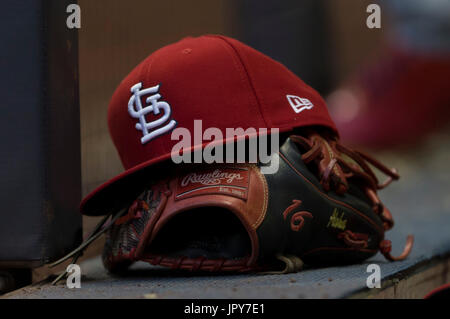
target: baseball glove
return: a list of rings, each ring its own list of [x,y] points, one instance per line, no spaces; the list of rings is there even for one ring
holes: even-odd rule
[[[264,175],[261,164],[219,164],[203,165],[189,164],[178,170],[172,171],[171,175],[152,184],[124,211],[118,212],[104,230],[99,227],[88,241],[107,229],[103,258],[104,265],[111,272],[121,272],[134,262],[139,260],[176,269],[181,269],[219,272],[223,271],[296,272],[305,264],[316,266],[358,263],[380,252],[389,260],[402,260],[410,253],[414,237],[409,236],[403,253],[397,257],[391,256],[391,242],[383,238],[385,232],[393,227],[393,220],[389,210],[378,200],[377,191],[399,177],[397,173],[368,156],[344,147],[334,137],[313,133],[302,135],[291,135],[271,159],[279,162],[278,172]],[[389,177],[381,185],[370,166],[377,168]]]
[[[104,265],[110,272],[120,272],[134,261],[140,260],[170,268],[209,271],[272,271],[287,272],[298,271],[303,263],[311,265],[329,265],[359,263],[380,251],[388,260],[400,260],[408,255],[412,247],[413,238],[409,235],[404,252],[398,257],[390,256],[391,242],[384,239],[384,233],[393,227],[393,220],[389,211],[378,199],[377,190],[386,186],[393,180],[399,178],[398,174],[362,153],[353,151],[340,145],[336,140],[312,133],[305,136],[290,136],[274,156],[279,162],[279,170],[273,174],[264,174],[261,170],[261,165],[233,164],[186,166],[183,170],[173,172],[172,176],[157,182],[143,192],[128,209],[127,213],[116,220],[108,231],[103,256]],[[389,177],[387,181],[380,184],[369,165],[377,168]]]

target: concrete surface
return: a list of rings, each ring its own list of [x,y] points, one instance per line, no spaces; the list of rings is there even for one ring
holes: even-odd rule
[[[128,275],[122,278],[108,276],[103,269],[99,258],[88,260],[81,265],[83,277],[80,289],[67,289],[64,282],[56,286],[44,284],[24,288],[4,296],[4,298],[335,298],[348,297],[366,290],[367,265],[374,263],[380,265],[384,286],[418,269],[425,268],[449,257],[450,251],[450,159],[449,134],[435,137],[419,149],[401,153],[381,154],[384,162],[399,169],[402,178],[380,193],[382,199],[392,212],[396,224],[393,229],[387,233],[386,238],[392,240],[394,255],[401,252],[407,235],[411,233],[415,235],[415,245],[409,258],[401,262],[388,262],[379,254],[362,264],[343,267],[335,267],[305,270],[297,274],[277,275],[250,275],[194,276],[187,274],[149,266],[143,262],[135,264]]]

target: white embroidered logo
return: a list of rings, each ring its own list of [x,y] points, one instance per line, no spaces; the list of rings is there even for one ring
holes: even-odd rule
[[[299,113],[307,109],[311,109],[314,106],[310,100],[296,96],[292,95],[286,95],[287,98],[289,103],[293,109],[296,113]]]
[[[223,172],[217,169],[210,173],[200,174],[192,173],[184,177],[181,182],[181,186],[186,186],[190,183],[194,184],[199,183],[203,185],[217,185],[224,181],[229,184],[233,182],[233,180],[241,180],[244,178],[238,173],[231,173]]]
[[[141,90],[142,86],[142,83],[138,83],[131,87],[131,93],[133,93],[128,103],[128,111],[131,117],[139,119],[139,123],[135,125],[136,129],[142,131],[143,136],[140,143],[144,144],[158,136],[168,132],[175,128],[177,122],[171,118],[171,106],[166,102],[162,101],[158,101],[161,97],[159,90],[160,85]],[[150,113],[156,115],[160,114],[161,110],[163,111],[163,116],[151,122],[147,122],[145,116]],[[145,95],[151,95],[145,100],[147,105],[148,106],[142,107],[141,97]],[[164,125],[167,121],[168,123]],[[160,126],[163,127],[156,128]]]

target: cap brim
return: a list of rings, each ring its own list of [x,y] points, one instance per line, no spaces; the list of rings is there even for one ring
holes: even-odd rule
[[[152,182],[168,176],[175,166],[184,165],[206,165],[204,164],[176,164],[171,161],[171,153],[170,152],[142,163],[127,170],[111,179],[100,186],[87,195],[82,201],[80,205],[80,210],[84,215],[93,216],[100,216],[109,214],[131,204],[144,190]],[[222,140],[216,143],[209,141],[197,146],[183,149],[187,153],[193,153],[206,147],[204,146],[222,143],[226,144],[241,140],[256,137],[245,135]],[[280,129],[280,133],[284,130]]]
[[[158,171],[158,167],[165,166],[170,158],[170,154],[166,154],[158,158],[155,158],[129,169],[109,180],[92,191],[83,199],[80,205],[80,210],[82,214],[89,216],[99,216],[106,215],[131,204],[139,195],[143,190],[143,186],[150,183],[149,177],[153,180],[151,172]]]

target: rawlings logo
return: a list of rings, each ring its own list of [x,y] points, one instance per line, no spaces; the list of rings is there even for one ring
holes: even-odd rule
[[[171,106],[166,102],[162,101],[158,101],[161,97],[159,90],[160,85],[141,90],[142,86],[142,83],[138,83],[131,87],[131,93],[133,93],[128,103],[128,111],[131,117],[139,119],[139,123],[134,126],[137,130],[142,131],[143,136],[140,143],[144,144],[158,136],[168,132],[174,129],[177,123],[175,120],[171,120]],[[147,122],[146,117],[147,114],[152,113],[155,115],[159,115],[163,110],[163,115],[159,118],[153,121]],[[145,100],[148,105],[144,107],[142,106],[141,97],[145,95],[151,95]]]
[[[236,180],[241,180],[244,178],[238,173],[231,173],[223,172],[219,169],[215,169],[212,173],[208,173],[202,174],[192,173],[184,177],[181,182],[181,186],[184,187],[190,183],[194,184],[199,183],[203,185],[217,185],[224,181],[229,184]]]
[[[334,208],[332,215],[330,217],[327,227],[331,227],[343,230],[345,230],[347,221],[348,220],[344,219],[344,213],[343,211],[340,217],[337,208]]]

